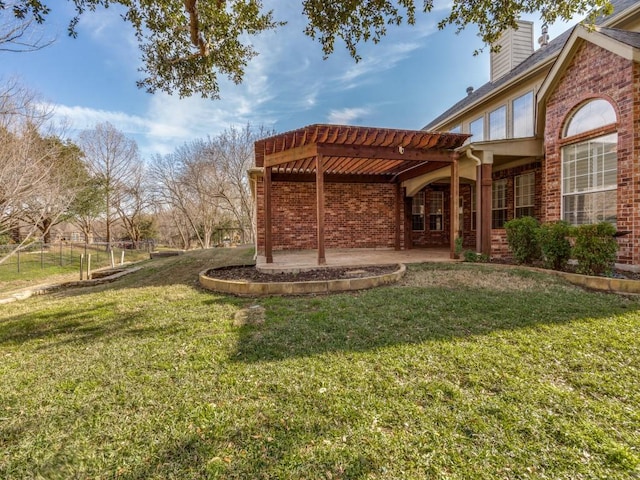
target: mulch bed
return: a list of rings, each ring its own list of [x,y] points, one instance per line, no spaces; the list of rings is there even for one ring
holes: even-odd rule
[[[232,267],[226,267],[208,270],[206,274],[208,277],[225,280],[245,281],[256,283],[291,282],[314,281],[322,281],[353,278],[358,278],[383,275],[394,272],[398,269],[398,265],[394,265],[338,267],[326,267],[295,273],[265,273],[258,271],[254,266]]]

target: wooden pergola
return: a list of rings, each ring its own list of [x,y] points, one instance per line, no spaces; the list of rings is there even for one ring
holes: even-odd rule
[[[402,182],[449,165],[451,169],[450,244],[452,255],[459,228],[458,211],[459,181],[457,148],[463,145],[469,135],[420,131],[337,125],[312,125],[255,142],[255,157],[256,167],[263,167],[264,197],[265,253],[267,263],[273,263],[272,242],[272,181],[313,181],[316,185],[317,234],[318,264],[325,264],[325,182],[339,182],[394,183],[396,187],[396,237],[395,241],[396,249],[401,249],[401,206],[403,199]]]

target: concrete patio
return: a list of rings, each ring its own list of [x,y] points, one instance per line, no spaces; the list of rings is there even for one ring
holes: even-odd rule
[[[259,271],[276,273],[283,272],[293,272],[326,267],[353,266],[396,264],[400,263],[405,264],[431,262],[453,262],[457,261],[450,258],[449,248],[419,248],[407,250],[381,249],[330,249],[326,251],[326,265],[319,266],[317,260],[317,250],[273,251],[273,263],[267,264],[264,255],[258,255],[256,265]]]

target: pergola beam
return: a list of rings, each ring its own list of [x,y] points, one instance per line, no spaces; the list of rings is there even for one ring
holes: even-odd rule
[[[382,160],[394,160],[420,162],[421,161],[434,161],[450,163],[452,161],[450,157],[450,151],[446,150],[434,150],[394,147],[368,146],[354,145],[343,145],[317,144],[317,151],[325,156],[336,157],[363,158],[368,158]]]
[[[355,159],[390,160],[412,162],[436,162],[451,163],[450,152],[446,150],[431,150],[396,147],[376,147],[352,145],[311,144],[265,155],[264,162],[264,167],[275,167],[307,158],[311,158],[320,154],[326,157],[333,157]]]
[[[265,155],[264,164],[265,167],[272,167],[307,158],[314,157],[318,154],[317,144],[311,144],[298,147],[296,147],[276,153]]]

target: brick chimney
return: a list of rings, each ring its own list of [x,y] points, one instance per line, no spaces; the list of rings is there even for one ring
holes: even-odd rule
[[[533,33],[533,22],[518,20],[518,30],[509,29],[504,32],[496,44],[501,47],[498,52],[491,52],[490,62],[491,76],[491,82],[495,81],[509,72],[534,52]]]

